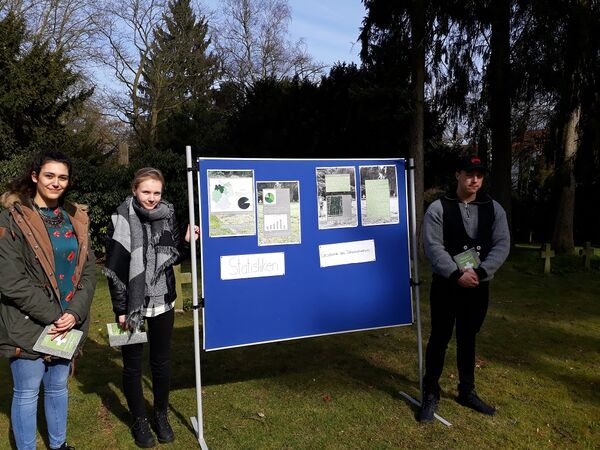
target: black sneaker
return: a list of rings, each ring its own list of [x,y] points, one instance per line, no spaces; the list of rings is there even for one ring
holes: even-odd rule
[[[65,442],[57,449],[55,450],[75,450],[75,447],[69,445]]]
[[[423,395],[423,399],[418,415],[418,421],[424,423],[430,422],[433,420],[435,411],[436,411],[439,400],[439,396],[433,393],[425,391]]]
[[[136,445],[141,448],[151,448],[155,446],[156,442],[153,435],[148,422],[147,418],[143,417],[136,418],[131,430]]]
[[[474,390],[467,393],[460,393],[457,398],[457,402],[462,405],[469,408],[486,415],[492,416],[496,414],[496,409],[492,406],[487,404],[482,400],[478,396]]]
[[[154,415],[155,425],[155,429],[159,443],[168,443],[173,442],[175,438],[174,433],[171,426],[168,421],[167,412],[165,411],[155,411]]]

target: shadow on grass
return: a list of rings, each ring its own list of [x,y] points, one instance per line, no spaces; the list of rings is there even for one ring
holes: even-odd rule
[[[229,349],[225,351],[205,352],[201,355],[202,365],[203,385],[217,385],[266,378],[275,378],[291,373],[297,374],[311,372],[318,372],[324,369],[337,369],[350,368],[348,375],[362,381],[379,379],[380,377],[389,378],[390,372],[382,370],[360,354],[369,350],[363,347],[359,353],[353,349],[352,342],[364,344],[363,338],[354,334],[305,339]],[[385,385],[377,386],[391,394],[398,388]]]
[[[89,361],[77,373],[76,377],[81,384],[81,392],[88,394],[95,394],[100,398],[101,406],[106,413],[110,414],[129,427],[132,422],[132,417],[124,402],[122,391],[122,375],[121,352],[107,345],[88,339],[85,345],[85,358]],[[148,366],[147,344],[145,348],[145,364],[142,382],[147,392],[152,392],[152,385],[150,379],[150,370]],[[174,416],[193,433],[194,431],[186,417],[171,403],[170,408]],[[183,364],[189,364],[187,371],[193,367],[193,352],[191,361],[184,361]],[[146,410],[152,412],[152,405],[146,400]],[[176,361],[176,369],[180,365],[180,361]],[[180,372],[180,370],[173,370],[173,372]],[[174,347],[177,342],[173,342]]]
[[[324,390],[340,388],[340,383],[347,389],[376,389],[394,399],[403,400],[414,413],[414,406],[398,393],[402,390],[419,399],[417,353],[413,327],[402,327],[372,331],[350,333],[287,341],[201,353],[202,387],[266,379],[271,383],[283,385],[291,392],[303,392],[302,380],[311,380],[317,376]],[[187,389],[195,387],[193,375],[188,369],[194,365],[194,356],[189,343],[186,347],[182,342],[193,343],[193,326],[177,328],[175,333],[173,367],[172,389]],[[401,364],[397,365],[397,359],[403,360]],[[330,379],[323,374],[331,374]]]
[[[127,423],[131,422],[128,410],[124,407],[121,399],[113,386],[121,386],[121,378],[122,366],[118,362],[121,358],[120,352],[107,345],[97,342],[90,338],[88,338],[85,344],[83,358],[86,360],[79,365],[75,377],[81,384],[81,391],[86,394],[94,394],[98,396],[101,402],[101,407],[109,412],[122,422]]]
[[[395,365],[385,359],[396,354],[399,347],[414,347],[412,330],[404,330],[405,342],[398,342],[398,337],[384,330],[328,336],[317,339],[306,339],[230,349],[225,351],[205,352],[201,353],[202,379],[204,387],[268,378],[275,383],[283,384],[292,391],[302,392],[303,387],[295,384],[299,374],[304,379],[323,378],[323,373],[333,370],[342,371],[349,388],[377,389],[396,399],[405,400],[399,394],[400,390],[417,392],[419,382],[390,368]],[[100,418],[107,414],[128,425],[132,422],[121,391],[121,353],[107,345],[88,338],[85,347],[84,363],[79,365],[76,377],[84,394],[93,394],[100,398],[101,408]],[[177,326],[173,332],[171,366],[171,391],[195,389],[193,338],[193,326]],[[185,427],[194,433],[188,417],[171,402],[170,406],[173,416]],[[151,381],[146,344],[143,384],[146,392],[151,392]],[[383,361],[371,358],[368,353],[382,351],[384,355]],[[323,389],[333,388],[338,381],[325,379]],[[416,347],[411,360],[416,362]],[[147,409],[151,411],[151,405],[147,403]],[[286,373],[295,377],[285,377]],[[392,338],[394,347],[390,348]]]
[[[518,372],[530,372],[533,377],[546,377],[559,382],[565,386],[572,397],[578,401],[596,405],[600,402],[600,377],[596,374],[583,374],[580,370],[568,369],[566,361],[570,360],[572,365],[581,367],[588,364],[600,347],[600,338],[562,329],[553,322],[519,314],[509,315],[505,311],[500,315],[494,314],[490,321],[487,336],[482,342],[481,348],[496,363],[511,367]],[[502,336],[501,340],[493,342],[491,336]]]
[[[490,311],[488,315],[486,336],[482,342],[482,349],[499,363],[511,367],[516,371],[531,373],[531,377],[545,377],[561,383],[574,401],[596,406],[600,401],[600,375],[593,368],[598,362],[600,339],[598,332],[597,319],[600,315],[600,279],[595,272],[573,272],[566,275],[555,275],[531,274],[515,271],[514,264],[509,264],[508,269],[514,273],[501,273],[495,285]],[[515,264],[522,264],[523,256]],[[569,259],[577,262],[576,258]]]
[[[540,264],[537,252],[525,251],[518,248],[514,259],[505,265],[491,284],[492,291],[489,311],[478,340],[478,357],[482,357],[494,365],[508,367],[512,372],[534,378],[544,377],[562,385],[574,401],[594,406],[600,402],[600,377],[593,367],[597,364],[600,346],[600,338],[597,326],[591,323],[600,315],[600,304],[597,300],[600,295],[600,283],[596,273],[575,271],[545,275],[535,268]],[[424,347],[429,334],[428,285],[422,291]],[[454,371],[455,363],[449,356],[455,354],[455,339],[450,342],[450,350],[446,359],[445,372]],[[571,257],[568,262],[573,266],[579,264]],[[535,389],[536,382],[531,382],[531,390]],[[563,267],[571,267],[563,263]]]

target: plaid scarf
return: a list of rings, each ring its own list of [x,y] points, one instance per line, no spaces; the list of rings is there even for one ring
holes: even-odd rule
[[[142,310],[144,306],[146,289],[146,267],[144,255],[149,251],[153,251],[156,256],[155,272],[149,278],[152,285],[177,258],[179,254],[173,239],[173,225],[174,209],[171,203],[162,200],[153,210],[147,210],[140,206],[135,197],[129,196],[118,208],[111,218],[114,227],[112,250],[106,257],[106,261],[103,273],[112,280],[120,288],[127,292],[127,326],[133,329],[139,329],[143,321]],[[151,230],[150,239],[144,239],[144,230],[141,222],[150,222]]]

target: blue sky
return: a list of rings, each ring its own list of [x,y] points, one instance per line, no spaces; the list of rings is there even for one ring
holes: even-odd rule
[[[292,11],[292,21],[290,25],[290,32],[293,39],[303,38],[307,45],[307,50],[315,59],[329,65],[339,61],[361,63],[358,54],[360,50],[360,45],[357,41],[361,24],[365,13],[364,6],[360,0],[288,0]]]
[[[292,19],[289,29],[291,40],[295,41],[301,38],[306,42],[308,52],[315,60],[331,66],[338,61],[361,63],[359,57],[360,46],[357,42],[359,31],[365,12],[364,7],[361,0],[288,0],[292,13]],[[200,0],[200,3],[213,10],[218,9],[219,0]]]
[[[349,63],[353,62],[360,64],[359,54],[360,50],[360,45],[357,41],[365,11],[361,0],[288,0],[292,14],[292,19],[289,27],[290,39],[295,42],[299,39],[303,39],[306,45],[306,49],[315,61],[322,63],[327,66],[326,73],[328,68],[338,61]],[[117,85],[111,70],[99,68],[94,75],[101,86],[106,87]],[[210,11],[218,9],[220,0],[199,0],[200,5],[204,6],[210,17]]]

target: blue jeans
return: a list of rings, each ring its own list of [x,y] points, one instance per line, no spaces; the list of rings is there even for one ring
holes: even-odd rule
[[[44,385],[44,405],[50,448],[58,449],[66,440],[66,432],[68,401],[67,382],[69,371],[70,361],[61,359],[48,362],[40,358],[35,360],[19,359],[11,359],[10,366],[13,377],[13,395],[11,411],[12,426],[16,444],[19,450],[35,450],[36,446],[37,418],[37,405],[39,389],[42,381]]]

